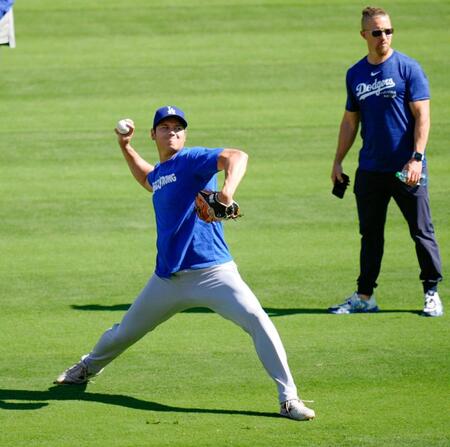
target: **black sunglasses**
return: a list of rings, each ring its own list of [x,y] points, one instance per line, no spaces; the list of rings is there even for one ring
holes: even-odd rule
[[[380,37],[384,32],[386,35],[387,36],[391,35],[394,33],[394,29],[393,28],[389,28],[385,29],[372,30],[370,34],[374,37]]]

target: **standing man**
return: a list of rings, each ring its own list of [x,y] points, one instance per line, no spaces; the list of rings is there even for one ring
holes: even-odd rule
[[[224,171],[224,183],[216,197],[221,204],[228,205],[234,203],[233,196],[246,171],[247,154],[237,149],[225,148],[210,149],[202,147],[185,148],[187,122],[183,111],[172,105],[156,110],[150,137],[155,141],[160,161],[154,166],[145,161],[130,145],[135,129],[131,123],[129,134],[123,135],[116,130],[119,145],[132,174],[140,185],[152,192],[157,228],[157,255],[155,272],[125,315],[122,321],[106,331],[90,353],[82,357],[81,361],[61,374],[55,381],[59,384],[82,384],[101,372],[103,368],[139,339],[178,312],[194,307],[207,307],[240,326],[252,337],[258,356],[269,375],[276,383],[281,406],[280,414],[295,420],[307,420],[315,418],[315,412],[305,406],[298,396],[296,387],[289,368],[285,351],[277,330],[246,283],[242,280],[225,242],[222,222],[207,223],[196,214],[195,202],[199,192],[203,190],[217,191],[217,171]]]
[[[419,64],[411,58],[392,49],[391,44],[394,30],[387,12],[380,8],[368,7],[362,10],[361,35],[366,41],[369,54],[348,70],[346,79],[347,93],[346,109],[340,127],[337,149],[331,173],[331,180],[342,182],[342,162],[355,140],[360,122],[363,144],[359,154],[359,164],[356,174],[354,189],[357,205],[361,238],[360,269],[356,292],[341,304],[329,308],[330,313],[343,314],[362,312],[376,312],[378,307],[373,293],[380,270],[383,253],[385,219],[390,198],[394,199],[408,223],[410,234],[414,242],[420,269],[420,279],[423,283],[424,301],[423,315],[434,317],[443,315],[443,307],[437,291],[438,282],[442,280],[440,255],[431,219],[427,185],[419,178],[427,172],[425,153],[430,125],[430,97],[427,79]],[[405,183],[396,178],[395,173],[404,170],[407,174]]]

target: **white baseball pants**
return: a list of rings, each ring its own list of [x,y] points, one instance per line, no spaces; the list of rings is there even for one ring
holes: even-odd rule
[[[237,324],[252,337],[258,356],[269,375],[276,383],[280,402],[298,398],[297,390],[288,365],[285,351],[277,330],[253,293],[241,277],[234,261],[199,270],[189,270],[178,272],[169,279],[163,278],[153,275],[143,290],[124,316],[120,324],[116,324],[103,334],[94,348],[84,359],[90,372],[97,373],[110,362],[147,333],[178,312],[194,307],[206,307]]]

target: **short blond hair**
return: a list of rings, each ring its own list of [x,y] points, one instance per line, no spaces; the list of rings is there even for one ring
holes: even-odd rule
[[[361,26],[361,30],[364,30],[365,24],[367,20],[372,18],[376,16],[389,16],[389,15],[384,9],[377,7],[368,6],[362,10]]]

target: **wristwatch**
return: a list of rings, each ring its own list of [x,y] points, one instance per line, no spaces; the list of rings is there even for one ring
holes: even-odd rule
[[[422,161],[424,157],[424,154],[419,152],[413,152],[412,156],[412,160],[413,159],[417,161]]]

